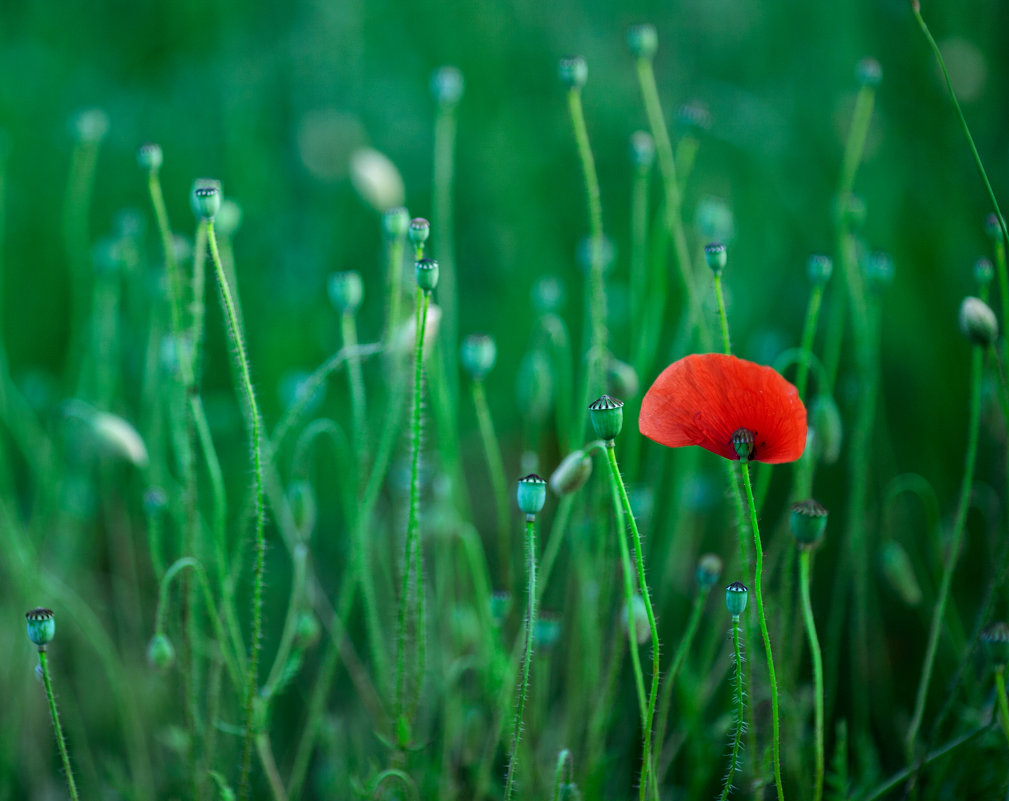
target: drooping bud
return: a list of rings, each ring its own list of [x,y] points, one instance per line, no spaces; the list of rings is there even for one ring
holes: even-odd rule
[[[828,511],[816,501],[811,499],[802,502],[793,504],[791,508],[790,523],[792,532],[799,546],[803,548],[815,548],[822,540],[827,522]]]
[[[721,274],[727,264],[727,251],[725,245],[720,242],[714,242],[705,245],[705,259],[708,266],[716,276]]]
[[[142,144],[138,149],[137,154],[138,165],[142,169],[149,172],[156,173],[160,168],[163,162],[163,155],[161,146],[155,143],[150,142]]]
[[[703,590],[707,590],[714,586],[722,573],[723,565],[721,558],[717,555],[713,553],[705,553],[700,559],[698,563],[696,576],[699,587]]]
[[[747,587],[737,580],[726,587],[726,606],[731,616],[735,618],[742,614],[746,607],[748,596],[748,591]]]
[[[330,277],[328,283],[328,293],[333,306],[341,313],[355,313],[361,305],[363,298],[363,282],[360,274],[355,271],[335,272]]]
[[[864,270],[869,288],[875,291],[880,291],[893,284],[895,272],[893,260],[888,253],[881,251],[875,251],[868,256],[864,266]]]
[[[807,266],[807,275],[811,283],[815,286],[825,286],[831,277],[833,264],[831,260],[828,256],[821,254],[813,254],[809,259]]]
[[[149,665],[155,669],[164,672],[171,668],[175,660],[175,650],[170,640],[164,635],[159,633],[154,635],[148,644],[146,656]]]
[[[587,65],[584,59],[580,56],[573,56],[560,59],[559,65],[559,76],[562,83],[569,89],[578,90],[582,88],[587,81]]]
[[[976,345],[986,347],[994,343],[998,335],[998,324],[994,313],[988,305],[978,298],[974,297],[968,297],[963,300],[959,312],[959,323],[961,331],[966,338]]]
[[[561,462],[554,471],[549,480],[550,487],[557,495],[562,496],[572,494],[580,489],[587,481],[592,471],[592,460],[584,450],[579,449],[569,454]]]
[[[517,493],[517,502],[520,510],[526,515],[527,519],[533,519],[544,508],[546,497],[546,481],[536,474],[530,474],[518,480]]]
[[[460,349],[460,358],[462,366],[474,381],[482,381],[495,365],[497,353],[495,341],[492,337],[482,334],[471,334],[464,339]]]
[[[438,262],[433,259],[426,258],[420,260],[415,263],[415,272],[418,287],[425,292],[430,292],[434,290],[437,285],[439,276],[439,269]]]
[[[608,441],[612,441],[619,435],[622,428],[623,418],[623,401],[604,394],[596,400],[589,406],[591,424],[598,438]]]
[[[38,607],[26,613],[26,620],[27,636],[32,643],[42,649],[53,640],[55,633],[54,613],[51,609]]]
[[[637,58],[652,59],[658,47],[658,39],[657,32],[654,26],[650,24],[641,24],[630,27],[627,36],[627,43],[632,54]]]

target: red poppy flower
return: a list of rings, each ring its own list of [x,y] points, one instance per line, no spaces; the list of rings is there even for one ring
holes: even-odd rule
[[[753,433],[753,448],[749,460],[770,463],[782,463],[799,460],[805,447],[807,432],[806,410],[798,395],[796,388],[772,368],[723,354],[694,354],[674,362],[659,375],[644,397],[639,418],[639,428],[642,434],[668,447],[698,445],[729,460],[739,458],[732,440],[736,432],[744,429]]]

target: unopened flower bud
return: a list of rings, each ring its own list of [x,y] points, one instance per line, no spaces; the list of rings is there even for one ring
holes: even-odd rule
[[[562,82],[567,88],[577,90],[582,88],[587,81],[587,65],[583,57],[577,56],[562,58],[559,63],[559,76]]]
[[[622,610],[621,619],[624,630],[628,629],[629,625],[633,625],[634,637],[638,645],[642,645],[650,640],[651,631],[644,600],[640,594],[634,594],[632,600],[629,616],[626,602]]]
[[[158,633],[153,636],[148,645],[146,656],[149,665],[159,671],[166,671],[171,668],[175,660],[175,650],[171,642],[165,635]]]
[[[295,642],[297,647],[304,649],[314,646],[320,638],[321,634],[321,627],[315,614],[309,610],[302,610],[298,615],[295,625]]]
[[[720,275],[726,266],[727,260],[727,251],[725,245],[719,242],[715,242],[705,245],[705,259],[708,266],[715,275]]]
[[[748,596],[748,591],[747,587],[737,580],[726,587],[726,606],[731,616],[735,618],[742,614],[746,607]]]
[[[993,241],[1000,242],[1003,240],[1003,232],[998,215],[993,212],[986,216],[985,223],[985,229],[986,233]]]
[[[405,191],[403,180],[394,163],[380,151],[367,147],[355,149],[350,157],[350,179],[359,196],[377,212],[382,213],[391,208],[401,206],[404,201]]]
[[[433,259],[426,258],[418,260],[415,264],[415,271],[417,284],[419,288],[425,292],[430,292],[434,290],[437,285],[439,276],[439,269],[438,262]]]
[[[627,36],[627,43],[632,54],[637,58],[649,59],[653,57],[658,47],[658,39],[657,32],[654,26],[650,24],[641,24],[630,27]]]
[[[449,107],[456,105],[462,97],[464,89],[464,80],[461,71],[453,66],[444,66],[439,68],[432,74],[431,83],[432,94],[439,105]]]
[[[54,638],[55,630],[54,612],[50,609],[38,607],[26,613],[27,636],[32,643],[42,649]]]
[[[874,88],[879,85],[882,79],[882,68],[878,61],[872,58],[864,58],[856,65],[856,77],[859,85]]]
[[[161,167],[163,160],[163,155],[161,146],[155,143],[148,142],[143,144],[138,148],[137,155],[138,166],[142,169],[149,172],[157,172]]]
[[[331,275],[328,282],[328,293],[333,306],[342,313],[355,313],[362,303],[363,297],[363,284],[360,274],[354,271],[338,272]]]
[[[974,297],[967,297],[962,302],[959,312],[959,325],[964,336],[974,344],[985,347],[994,343],[998,335],[998,324],[994,313],[988,305],[978,298]]]
[[[601,439],[611,441],[617,437],[622,429],[623,417],[623,402],[604,393],[589,406],[591,424],[597,436]]]
[[[517,502],[520,510],[526,515],[528,519],[533,518],[544,508],[546,497],[546,481],[536,474],[530,474],[518,480],[517,493]]]
[[[812,548],[819,544],[823,537],[827,521],[828,511],[816,501],[811,499],[802,502],[793,504],[791,508],[790,523],[792,532],[799,546],[805,548]]]
[[[497,351],[494,339],[487,335],[473,334],[465,337],[460,350],[460,358],[462,366],[474,381],[483,380],[496,363]]]
[[[711,588],[718,580],[721,574],[723,567],[722,559],[717,555],[712,553],[703,554],[698,563],[696,575],[697,581],[700,588],[706,590]]]
[[[813,254],[809,259],[807,266],[807,275],[811,283],[815,286],[825,286],[831,277],[833,264],[831,260],[828,256],[821,254]]]
[[[237,202],[229,198],[222,198],[221,204],[220,208],[215,217],[215,230],[220,236],[228,238],[233,237],[241,225],[243,215],[241,207]]]
[[[562,496],[572,494],[580,489],[587,481],[592,471],[592,458],[583,450],[579,449],[566,456],[553,472],[549,480],[550,487],[557,495]]]

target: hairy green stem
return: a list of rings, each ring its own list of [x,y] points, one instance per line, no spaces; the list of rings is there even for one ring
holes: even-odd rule
[[[39,650],[39,660],[53,724],[55,736],[63,765],[69,792],[72,801],[79,801],[79,797],[58,713],[52,688],[51,678],[48,663],[47,652],[43,646]]]
[[[733,738],[733,742],[728,771],[725,777],[720,801],[726,801],[732,786],[733,777],[739,761],[739,754],[744,726],[743,666],[740,645],[740,626],[739,615],[732,615],[733,631],[733,646],[736,683],[735,692],[736,708],[736,723]]]
[[[624,533],[626,525],[617,487],[613,485],[612,492],[618,525],[618,538],[624,587],[627,638],[638,702],[642,731],[646,727],[648,719],[647,708],[647,701],[636,633],[636,625],[633,618],[635,570],[632,564],[628,545]]]
[[[815,728],[815,780],[813,801],[820,801],[823,795],[825,755],[824,744],[824,689],[822,655],[817,635],[810,596],[812,551],[804,548],[800,554],[800,588],[803,616],[809,644],[813,668],[814,682]]]

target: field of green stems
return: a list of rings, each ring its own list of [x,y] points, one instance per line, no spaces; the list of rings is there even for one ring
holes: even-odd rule
[[[300,801],[562,801],[1009,799],[1009,341],[1009,230],[1008,6],[1000,0],[855,0],[851,3],[586,1],[218,0],[92,4],[8,4],[0,14],[0,531],[0,801]]]

